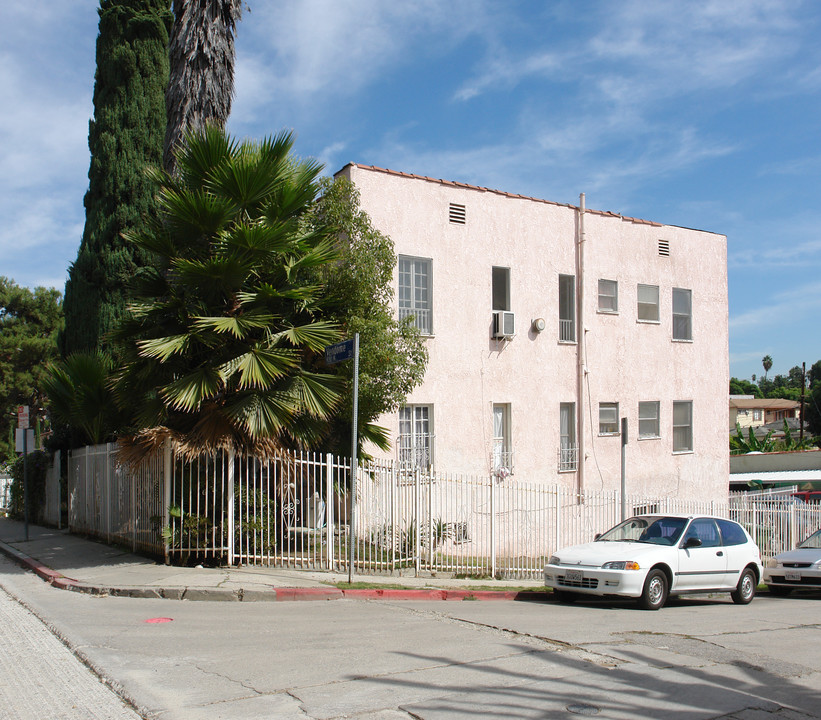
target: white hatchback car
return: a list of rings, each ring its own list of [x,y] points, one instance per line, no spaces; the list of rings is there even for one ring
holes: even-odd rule
[[[746,604],[752,600],[763,573],[759,549],[745,530],[737,522],[709,516],[661,515],[642,515],[627,519],[590,543],[564,548],[552,556],[544,570],[545,586],[552,588],[560,600],[571,601],[580,595],[636,597],[643,608],[656,611],[664,605],[669,595],[729,591],[735,603]]]
[[[794,589],[821,590],[821,528],[803,541],[793,550],[778,554],[773,559],[768,561],[764,571],[764,580],[772,594],[787,595]]]

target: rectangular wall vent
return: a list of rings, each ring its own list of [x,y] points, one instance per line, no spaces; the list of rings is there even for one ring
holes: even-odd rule
[[[658,247],[659,255],[661,256],[670,257],[670,245],[669,241],[660,239],[658,242]]]
[[[449,220],[451,223],[462,224],[464,225],[466,221],[466,206],[462,204],[449,203]]]

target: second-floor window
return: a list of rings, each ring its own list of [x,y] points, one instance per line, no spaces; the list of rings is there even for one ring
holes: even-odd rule
[[[599,435],[619,435],[618,403],[607,402],[609,403],[599,403]]]
[[[693,426],[692,401],[678,401],[673,403],[673,452],[693,452]]]
[[[660,438],[660,405],[659,401],[643,401],[638,404],[639,416],[638,438]]]
[[[414,318],[415,325],[423,335],[433,335],[432,318],[432,263],[430,259],[399,255],[398,261],[398,297],[399,319],[404,319],[409,316]]]
[[[692,291],[688,289],[673,288],[673,340],[692,340]]]
[[[576,322],[575,293],[575,277],[568,275],[559,275],[559,319],[560,329],[559,338],[561,342],[576,342]]]
[[[605,313],[618,313],[618,283],[614,280],[599,279],[598,284],[598,311]]]
[[[637,289],[637,316],[639,321],[652,322],[659,322],[660,318],[659,309],[659,287],[655,285],[638,284]]]

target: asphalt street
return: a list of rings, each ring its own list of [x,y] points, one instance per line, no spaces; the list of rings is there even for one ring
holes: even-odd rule
[[[640,611],[631,603],[582,602],[567,607],[552,602],[430,602],[346,600],[280,603],[196,602],[126,597],[100,597],[58,589],[0,558],[0,585],[33,612],[22,621],[4,616],[3,636],[10,626],[31,621],[42,630],[60,639],[53,652],[70,647],[79,669],[91,668],[104,682],[92,686],[116,701],[112,688],[143,717],[174,720],[241,718],[404,720],[454,720],[464,718],[569,718],[574,717],[755,720],[821,718],[821,674],[819,597],[757,598],[750,606],[736,606],[726,597],[675,600],[659,612]],[[4,717],[33,717],[18,699],[42,692],[29,674],[8,674],[4,698]],[[50,659],[53,651],[21,646],[16,652],[20,663]],[[70,682],[66,703],[93,702],[90,690]],[[42,715],[38,717],[122,717],[88,713],[84,715]],[[39,679],[56,675],[49,669]]]

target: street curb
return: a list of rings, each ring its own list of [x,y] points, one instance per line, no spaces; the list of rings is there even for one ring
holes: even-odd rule
[[[343,589],[334,587],[306,588],[293,587],[264,590],[190,587],[182,588],[168,588],[137,586],[107,587],[90,585],[65,576],[4,542],[0,541],[0,551],[23,567],[32,571],[43,580],[58,589],[100,596],[221,602],[270,602],[350,600],[406,600],[429,601],[525,601],[536,602],[548,600],[552,593],[537,590],[517,591],[422,588],[417,589],[378,588],[356,589]]]

